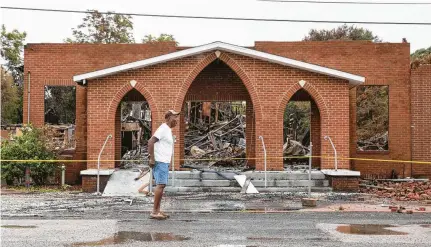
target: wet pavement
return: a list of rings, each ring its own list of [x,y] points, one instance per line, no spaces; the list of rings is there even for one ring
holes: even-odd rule
[[[246,195],[235,193],[168,194],[162,202],[164,211],[171,214],[171,218],[163,221],[150,220],[148,216],[152,206],[152,197],[137,198],[101,197],[83,193],[14,193],[2,194],[1,221],[2,246],[231,246],[372,246],[428,246],[431,239],[431,210],[409,214],[390,213],[384,201],[362,201],[363,195],[335,193],[312,194],[319,199],[317,208],[309,209],[302,208],[300,199],[305,195],[296,193]],[[376,210],[357,212],[352,210],[361,209],[363,205]],[[419,206],[410,204],[411,209]]]
[[[410,215],[383,213],[318,213],[293,211],[289,213],[260,214],[240,213],[179,213],[171,215],[171,219],[163,220],[150,220],[147,214],[135,214],[123,215],[122,218],[109,220],[103,219],[52,219],[48,220],[30,219],[2,220],[2,226],[35,226],[31,228],[17,228],[1,227],[2,240],[2,246],[155,246],[332,246],[347,246],[351,247],[360,246],[429,246],[431,239],[431,228],[427,227],[430,223],[431,219],[424,214]],[[387,231],[399,232],[400,234],[393,234]]]
[[[341,225],[336,228],[337,231],[341,233],[349,234],[364,235],[406,235],[409,233],[387,229],[390,228],[395,228],[398,226],[392,225],[368,224],[350,224],[348,225]]]

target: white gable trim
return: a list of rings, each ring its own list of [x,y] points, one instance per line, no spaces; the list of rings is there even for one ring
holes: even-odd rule
[[[348,80],[350,86],[355,86],[361,84],[366,81],[364,77],[325,67],[279,56],[251,49],[225,43],[221,42],[212,43],[192,48],[171,53],[151,58],[138,61],[117,66],[74,76],[73,79],[76,82],[98,78],[129,70],[141,68],[178,59],[195,55],[206,52],[215,51],[223,51],[250,57],[275,63],[308,71],[326,75],[342,79]]]

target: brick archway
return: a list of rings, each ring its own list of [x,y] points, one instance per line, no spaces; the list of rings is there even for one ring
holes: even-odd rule
[[[314,149],[313,156],[328,155],[329,148],[327,144],[323,142],[323,137],[329,134],[329,124],[328,107],[325,101],[321,95],[311,82],[306,82],[303,87],[298,83],[296,83],[292,86],[285,92],[281,101],[278,107],[277,123],[283,123],[284,112],[288,103],[295,94],[301,89],[305,91],[311,97],[315,104],[311,103],[311,111],[314,112],[313,107],[317,107],[318,116],[311,115],[311,122],[310,129],[313,129],[313,121],[317,121],[318,125],[321,128],[315,130],[318,135],[316,136],[312,134],[311,139],[313,143]],[[313,164],[322,167],[327,168],[328,166],[328,160],[326,159],[313,158]]]
[[[215,52],[212,52],[197,64],[189,74],[181,86],[181,90],[177,96],[175,103],[175,110],[181,110],[185,100],[186,100],[187,94],[201,72],[205,70],[211,63],[218,59],[226,65],[231,71],[237,75],[240,80],[249,97],[251,104],[247,104],[249,108],[247,108],[248,110],[247,116],[252,116],[246,119],[249,127],[246,131],[247,147],[247,157],[251,157],[253,158],[262,156],[264,155],[257,151],[256,145],[258,133],[260,129],[255,126],[262,120],[262,114],[261,105],[255,88],[251,80],[245,72],[232,57],[230,57],[228,53],[222,52],[217,56]],[[183,159],[184,155],[184,139],[180,137],[180,144],[176,152],[180,153],[180,159]],[[185,126],[180,126],[179,136],[183,136],[185,129],[182,128]],[[256,160],[252,160],[248,161],[250,166],[256,166]],[[179,166],[178,162],[177,166]]]
[[[117,92],[110,103],[107,118],[109,121],[115,119],[116,112],[119,104],[123,98],[130,90],[135,89],[141,93],[144,97],[148,103],[150,107],[152,117],[150,118],[154,119],[158,119],[158,110],[154,100],[152,96],[148,90],[142,85],[142,83],[137,82],[134,88],[128,81],[118,92]]]
[[[281,121],[279,118],[283,119],[283,115],[287,104],[295,93],[301,89],[305,90],[313,99],[316,103],[322,118],[322,122],[322,127],[324,126],[326,128],[327,126],[323,124],[327,122],[328,120],[328,108],[326,103],[323,98],[318,91],[310,82],[306,82],[304,86],[303,87],[298,83],[296,83],[292,86],[285,92],[281,101],[279,104],[277,112],[278,112],[277,117],[277,122]],[[325,133],[327,130],[325,128]]]
[[[218,58],[214,52],[206,56],[202,61],[197,64],[184,81],[179,92],[176,99],[175,106],[175,110],[181,110],[186,95],[191,85],[196,78],[202,70],[206,68],[210,63],[217,59],[219,59],[229,66],[239,77],[245,86],[250,96],[254,109],[255,120],[260,121],[262,117],[262,112],[256,90],[254,86],[249,78],[242,68],[225,52],[222,52]]]
[[[113,147],[115,162],[115,167],[121,164],[119,161],[122,157],[121,156],[122,143],[121,136],[121,120],[120,115],[119,105],[121,101],[130,91],[134,89],[140,93],[145,99],[147,101],[151,111],[151,119],[157,119],[158,111],[152,96],[144,87],[141,83],[136,83],[134,87],[128,82],[117,92],[110,103],[107,118],[107,122],[114,122],[113,129],[110,130],[111,135],[112,134],[114,142],[114,149]],[[151,132],[154,132],[154,126],[155,125],[151,124]]]

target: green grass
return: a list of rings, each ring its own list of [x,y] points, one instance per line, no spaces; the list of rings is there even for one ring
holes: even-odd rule
[[[14,186],[7,188],[9,189],[22,192],[41,193],[53,193],[57,192],[74,191],[81,191],[83,190],[67,185],[65,186],[31,186],[28,188],[27,188],[24,186]]]

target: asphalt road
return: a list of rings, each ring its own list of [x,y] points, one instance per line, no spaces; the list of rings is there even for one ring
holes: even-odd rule
[[[347,246],[351,247],[360,246],[430,246],[431,240],[431,215],[417,213],[412,215],[392,213],[360,213],[336,212],[322,213],[293,211],[286,213],[270,213],[232,212],[208,213],[178,213],[171,215],[170,219],[162,221],[148,220],[148,213],[131,212],[109,218],[93,217],[78,217],[68,218],[62,217],[46,219],[13,217],[1,220],[1,246],[143,246],[332,246]],[[356,234],[338,232],[354,230]]]

